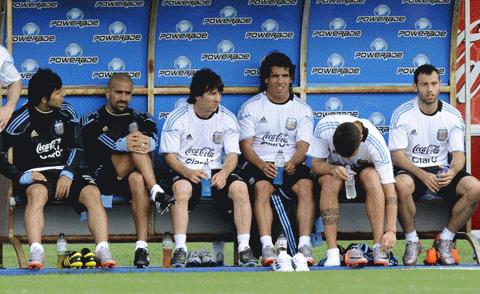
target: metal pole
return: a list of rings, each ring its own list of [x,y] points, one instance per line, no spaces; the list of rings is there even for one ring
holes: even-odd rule
[[[471,171],[471,89],[470,72],[471,68],[470,65],[471,61],[470,56],[470,51],[471,47],[470,40],[470,34],[471,28],[470,23],[470,0],[465,0],[465,64],[465,102],[466,100],[465,111],[466,143],[466,171],[470,173]]]

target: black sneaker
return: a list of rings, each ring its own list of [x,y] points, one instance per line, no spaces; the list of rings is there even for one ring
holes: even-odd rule
[[[149,266],[150,262],[148,255],[149,255],[148,250],[144,248],[139,248],[135,250],[135,252],[134,265],[138,268],[146,268]]]
[[[156,208],[158,213],[162,214],[169,211],[170,208],[175,204],[175,200],[174,196],[166,194],[166,193],[157,192],[155,196],[155,199],[154,204]]]
[[[82,268],[83,264],[82,260],[82,256],[80,252],[74,251],[67,251],[63,260],[62,265],[63,268],[71,268],[78,269]]]
[[[176,268],[184,268],[186,264],[187,256],[187,255],[186,251],[182,248],[176,248],[171,259],[171,267]]]
[[[95,268],[97,264],[95,257],[95,254],[92,252],[87,248],[83,248],[81,251],[83,266],[83,268]]]
[[[249,267],[255,267],[257,263],[257,259],[254,255],[252,251],[248,246],[246,249],[240,252],[239,251],[239,255],[238,262],[240,266]]]

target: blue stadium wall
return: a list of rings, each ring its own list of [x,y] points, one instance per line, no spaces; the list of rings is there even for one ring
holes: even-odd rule
[[[258,85],[258,68],[262,58],[271,51],[277,50],[288,54],[297,66],[293,87],[313,109],[316,119],[334,113],[346,113],[369,119],[386,135],[392,112],[398,105],[416,96],[411,88],[414,68],[424,63],[434,63],[441,71],[441,80],[444,86],[441,98],[449,101],[451,96],[451,31],[456,2],[448,0],[317,0],[308,1],[282,0],[250,0],[240,1],[210,0],[108,1],[83,0],[57,1],[13,1],[13,38],[13,54],[25,86],[33,73],[40,67],[49,67],[60,74],[67,88],[75,89],[67,100],[74,104],[80,115],[93,110],[106,102],[100,90],[114,71],[127,71],[132,76],[136,92],[132,104],[137,109],[151,112],[158,120],[160,130],[168,114],[175,106],[185,102],[191,78],[195,71],[204,67],[211,68],[220,74],[227,88],[222,103],[236,113],[243,102],[255,92]]]

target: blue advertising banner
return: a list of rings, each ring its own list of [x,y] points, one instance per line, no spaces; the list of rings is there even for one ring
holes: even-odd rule
[[[309,86],[341,84],[398,85],[411,84],[413,72],[420,64],[429,63],[436,65],[440,70],[442,82],[449,84],[449,73],[450,31],[454,1],[446,0],[403,0],[399,1],[365,0],[313,0],[311,9],[309,23],[307,59],[307,81]]]
[[[85,0],[55,1],[43,1],[39,0],[21,1],[15,0],[13,4],[13,36],[14,56],[25,85],[28,80],[39,67],[50,67],[62,77],[65,85],[104,85],[112,73],[116,71],[129,72],[136,86],[145,86],[147,79],[147,57],[149,10],[151,5],[150,1],[107,1]]]
[[[260,0],[238,1],[219,0],[215,1],[199,0],[163,0],[159,5],[155,54],[155,86],[172,85],[189,85],[191,78],[196,70],[207,67],[212,69],[221,75],[226,86],[258,86],[258,68],[263,57],[272,51],[277,50],[287,54],[298,67],[299,61],[299,54],[301,31],[301,20],[303,8],[303,1],[291,0]],[[298,85],[298,70],[293,84]]]

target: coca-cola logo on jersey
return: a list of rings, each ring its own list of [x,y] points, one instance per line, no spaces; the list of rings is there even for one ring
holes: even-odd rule
[[[214,156],[214,149],[209,147],[197,148],[190,147],[185,151],[185,155],[188,156],[196,156],[213,158]]]
[[[36,150],[37,153],[40,157],[42,159],[52,158],[61,157],[62,151],[61,147],[60,149],[61,138],[58,138],[53,140],[49,143],[44,144],[40,143],[37,145]]]
[[[284,133],[274,134],[269,133],[271,132],[267,132],[262,138],[262,144],[266,144],[270,145],[283,147],[283,146],[287,145],[288,141],[288,135]]]
[[[421,146],[418,144],[413,148],[412,152],[416,154],[431,155],[438,154],[440,151],[440,146],[437,145]]]

